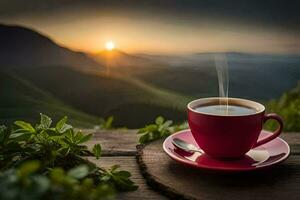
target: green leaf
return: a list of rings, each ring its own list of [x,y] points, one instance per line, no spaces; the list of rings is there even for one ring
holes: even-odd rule
[[[96,128],[105,129],[112,129],[113,127],[112,123],[113,123],[114,118],[113,116],[109,116],[106,120],[104,118],[100,118],[99,121],[99,126],[96,126]]]
[[[7,130],[7,127],[5,125],[1,125],[0,128],[0,135],[4,134]]]
[[[27,123],[23,121],[15,121],[14,124],[23,129],[29,132],[34,133],[35,131],[35,130],[30,123]]]
[[[86,134],[88,135],[84,135],[77,143],[79,144],[84,143],[90,140],[93,136],[93,134]]]
[[[120,165],[113,165],[110,169],[111,172],[113,172],[119,168],[120,168]]]
[[[142,134],[146,132],[147,132],[147,128],[145,126],[144,128],[140,128],[137,133],[138,134]]]
[[[157,139],[165,137],[177,131],[187,128],[187,123],[185,123],[182,125],[171,125],[174,123],[170,120],[168,120],[164,121],[164,118],[160,116],[156,118],[155,123],[147,125],[139,130],[137,134],[142,134],[139,139],[139,143],[143,144]]]
[[[100,144],[95,144],[92,150],[97,160],[98,159],[99,159],[101,155],[101,151],[102,151]]]
[[[139,139],[139,143],[143,144],[149,141],[150,139],[150,135],[148,134],[144,134],[146,135],[142,135]]]
[[[117,175],[123,178],[127,178],[131,177],[131,173],[127,171],[120,171],[116,174],[119,174]]]
[[[109,118],[107,119],[105,124],[105,128],[108,129],[112,128],[112,125],[114,118],[113,116],[109,116],[111,117],[107,117]]]
[[[161,125],[164,121],[164,118],[161,116],[160,116],[156,118],[155,122],[157,125]]]
[[[150,132],[156,131],[158,129],[158,125],[154,124],[150,124],[152,125],[147,125],[146,128],[147,131]]]
[[[20,132],[18,133],[14,133],[10,134],[9,138],[11,139],[18,140],[25,140],[29,139],[32,133],[24,132]]]
[[[22,165],[18,170],[18,176],[21,178],[23,178],[34,172],[36,172],[40,167],[40,162],[38,161],[28,161],[23,164]]]
[[[52,121],[53,120],[49,117],[41,113],[40,114],[41,118],[40,121],[40,125],[42,129],[46,129],[50,128]]]
[[[110,175],[106,175],[102,177],[101,176],[101,181],[104,181],[105,182],[110,180],[111,178],[111,176]]]
[[[9,134],[8,135],[8,130],[6,126],[2,125],[0,127],[0,143],[4,143]]]
[[[58,182],[59,182],[64,178],[65,174],[64,170],[62,168],[56,167],[50,170],[50,176],[53,181]]]
[[[46,131],[47,134],[52,137],[55,136],[61,136],[61,132],[60,134],[55,128],[48,128]]]
[[[59,133],[63,133],[73,128],[72,126],[68,124],[64,124],[61,128],[57,130]]]
[[[81,179],[87,176],[89,172],[89,170],[87,166],[88,165],[80,165],[70,170],[69,171],[67,174],[67,175],[77,179]]]
[[[118,171],[116,167],[114,170],[110,170],[111,175],[113,179],[113,181],[116,186],[119,190],[136,190],[137,188],[137,186],[128,178],[132,175],[129,172],[125,171]]]
[[[85,187],[94,187],[94,184],[93,179],[89,178],[85,178],[82,182],[82,185]]]
[[[77,144],[75,144],[66,137],[67,138],[63,138],[62,141],[70,147],[72,147],[76,145]]]
[[[67,124],[66,123],[68,118],[67,117],[66,115],[65,117],[64,117],[58,122],[57,123],[55,128],[59,133],[63,133],[67,131],[68,130],[73,128],[71,125]]]
[[[67,116],[65,116],[58,122],[57,123],[55,127],[56,131],[60,132],[58,133],[63,133],[67,131],[68,130],[74,128],[70,125],[66,124],[67,120],[68,120]]]
[[[67,116],[64,116],[61,120],[57,122],[55,127],[58,131],[59,130],[64,126],[62,125],[65,125],[68,119]]]
[[[174,122],[172,120],[168,120],[164,122],[162,126],[165,128],[167,128]]]
[[[34,182],[36,187],[34,189],[34,193],[37,194],[41,195],[45,193],[49,190],[50,185],[50,181],[49,181],[48,177],[40,175],[39,175],[32,177],[33,182]]]

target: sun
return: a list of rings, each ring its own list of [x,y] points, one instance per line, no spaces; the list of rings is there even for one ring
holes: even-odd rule
[[[115,47],[115,45],[113,41],[108,41],[105,43],[105,47],[107,51],[108,49],[110,51],[114,49]]]

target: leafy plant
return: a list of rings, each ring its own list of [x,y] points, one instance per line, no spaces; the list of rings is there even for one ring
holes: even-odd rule
[[[94,180],[88,177],[89,171],[87,165],[80,165],[67,171],[61,168],[52,168],[47,175],[39,173],[40,168],[41,166],[39,161],[34,160],[25,162],[17,168],[12,168],[0,174],[0,199],[13,200],[27,199],[33,200],[44,199],[48,200],[53,199],[86,199],[90,200],[103,199],[112,199],[115,193],[114,189],[107,182],[99,184],[95,186]]]
[[[162,116],[160,116],[155,119],[155,123],[147,125],[143,128],[139,129],[138,133],[137,134],[141,135],[139,139],[139,142],[143,144],[144,143],[145,143],[156,140],[162,138],[166,137],[175,132],[188,128],[188,124],[186,122],[178,125],[173,125],[173,121],[169,120],[165,120]]]
[[[98,125],[93,128],[98,129],[110,129],[114,128],[113,125],[114,118],[113,116],[109,116],[106,120],[105,118],[101,118],[100,117],[99,122],[100,120],[99,125]]]
[[[284,131],[292,131],[299,132],[300,130],[300,82],[297,87],[283,94],[279,99],[280,100],[274,100],[270,101],[267,105],[267,108],[268,112],[274,112],[278,114],[283,117],[284,121]],[[273,121],[271,121],[267,123],[266,128],[269,129],[273,130],[277,127],[277,123]]]
[[[104,183],[116,184],[116,188],[121,191],[128,191],[137,189],[137,186],[134,185],[134,181],[133,183],[129,178],[131,177],[131,175],[128,171],[118,170],[120,166],[119,165],[115,165],[110,168],[110,169],[102,171],[105,172],[102,174],[105,174],[101,177],[101,181],[106,182]]]
[[[5,190],[0,194],[15,199],[26,199],[26,194],[36,193],[37,196],[28,199],[42,199],[47,192],[47,197],[54,196],[50,199],[100,199],[109,195],[115,191],[126,190],[133,190],[137,188],[130,179],[130,173],[125,171],[120,171],[113,167],[114,170],[108,170],[98,167],[94,164],[88,161],[84,156],[95,156],[98,160],[101,155],[101,146],[97,143],[90,151],[84,143],[91,139],[92,134],[84,134],[80,131],[75,131],[71,125],[67,124],[67,117],[63,118],[52,127],[52,119],[42,113],[40,122],[34,126],[32,124],[22,121],[16,121],[14,128],[8,128],[4,126],[0,126],[0,171],[2,172],[0,178],[0,183],[8,187],[15,189],[16,196]],[[39,183],[35,181],[40,181],[42,189],[36,186]],[[55,189],[61,191],[54,194]],[[90,193],[85,195],[84,192]],[[103,177],[110,177],[109,179]]]

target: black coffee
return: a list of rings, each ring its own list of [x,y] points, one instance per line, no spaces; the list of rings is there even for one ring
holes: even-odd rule
[[[256,113],[256,110],[252,108],[240,106],[234,105],[227,105],[229,106],[223,105],[209,105],[207,106],[201,106],[195,109],[197,111],[208,114],[221,115],[237,116],[242,115],[247,115]]]

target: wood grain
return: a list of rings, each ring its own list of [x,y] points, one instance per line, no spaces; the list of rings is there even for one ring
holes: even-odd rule
[[[289,198],[289,200],[300,200],[300,155],[292,155],[284,163],[269,169],[243,173],[218,173],[210,171],[205,171],[183,166],[171,160],[162,150],[162,139],[149,144],[145,146],[139,146],[137,158],[141,171],[149,184],[155,189],[160,191],[172,198],[195,199],[241,199],[245,200],[250,199],[280,199]]]
[[[288,133],[284,133],[280,135],[281,138],[285,140],[285,141],[291,145],[300,145],[300,133],[292,132]]]
[[[86,133],[94,133],[94,136],[92,140],[87,143],[88,146],[92,146],[97,143],[100,143],[103,149],[102,154],[104,156],[135,156],[136,152],[136,147],[138,140],[137,130],[105,130],[97,131],[89,129],[85,130],[82,130]]]

